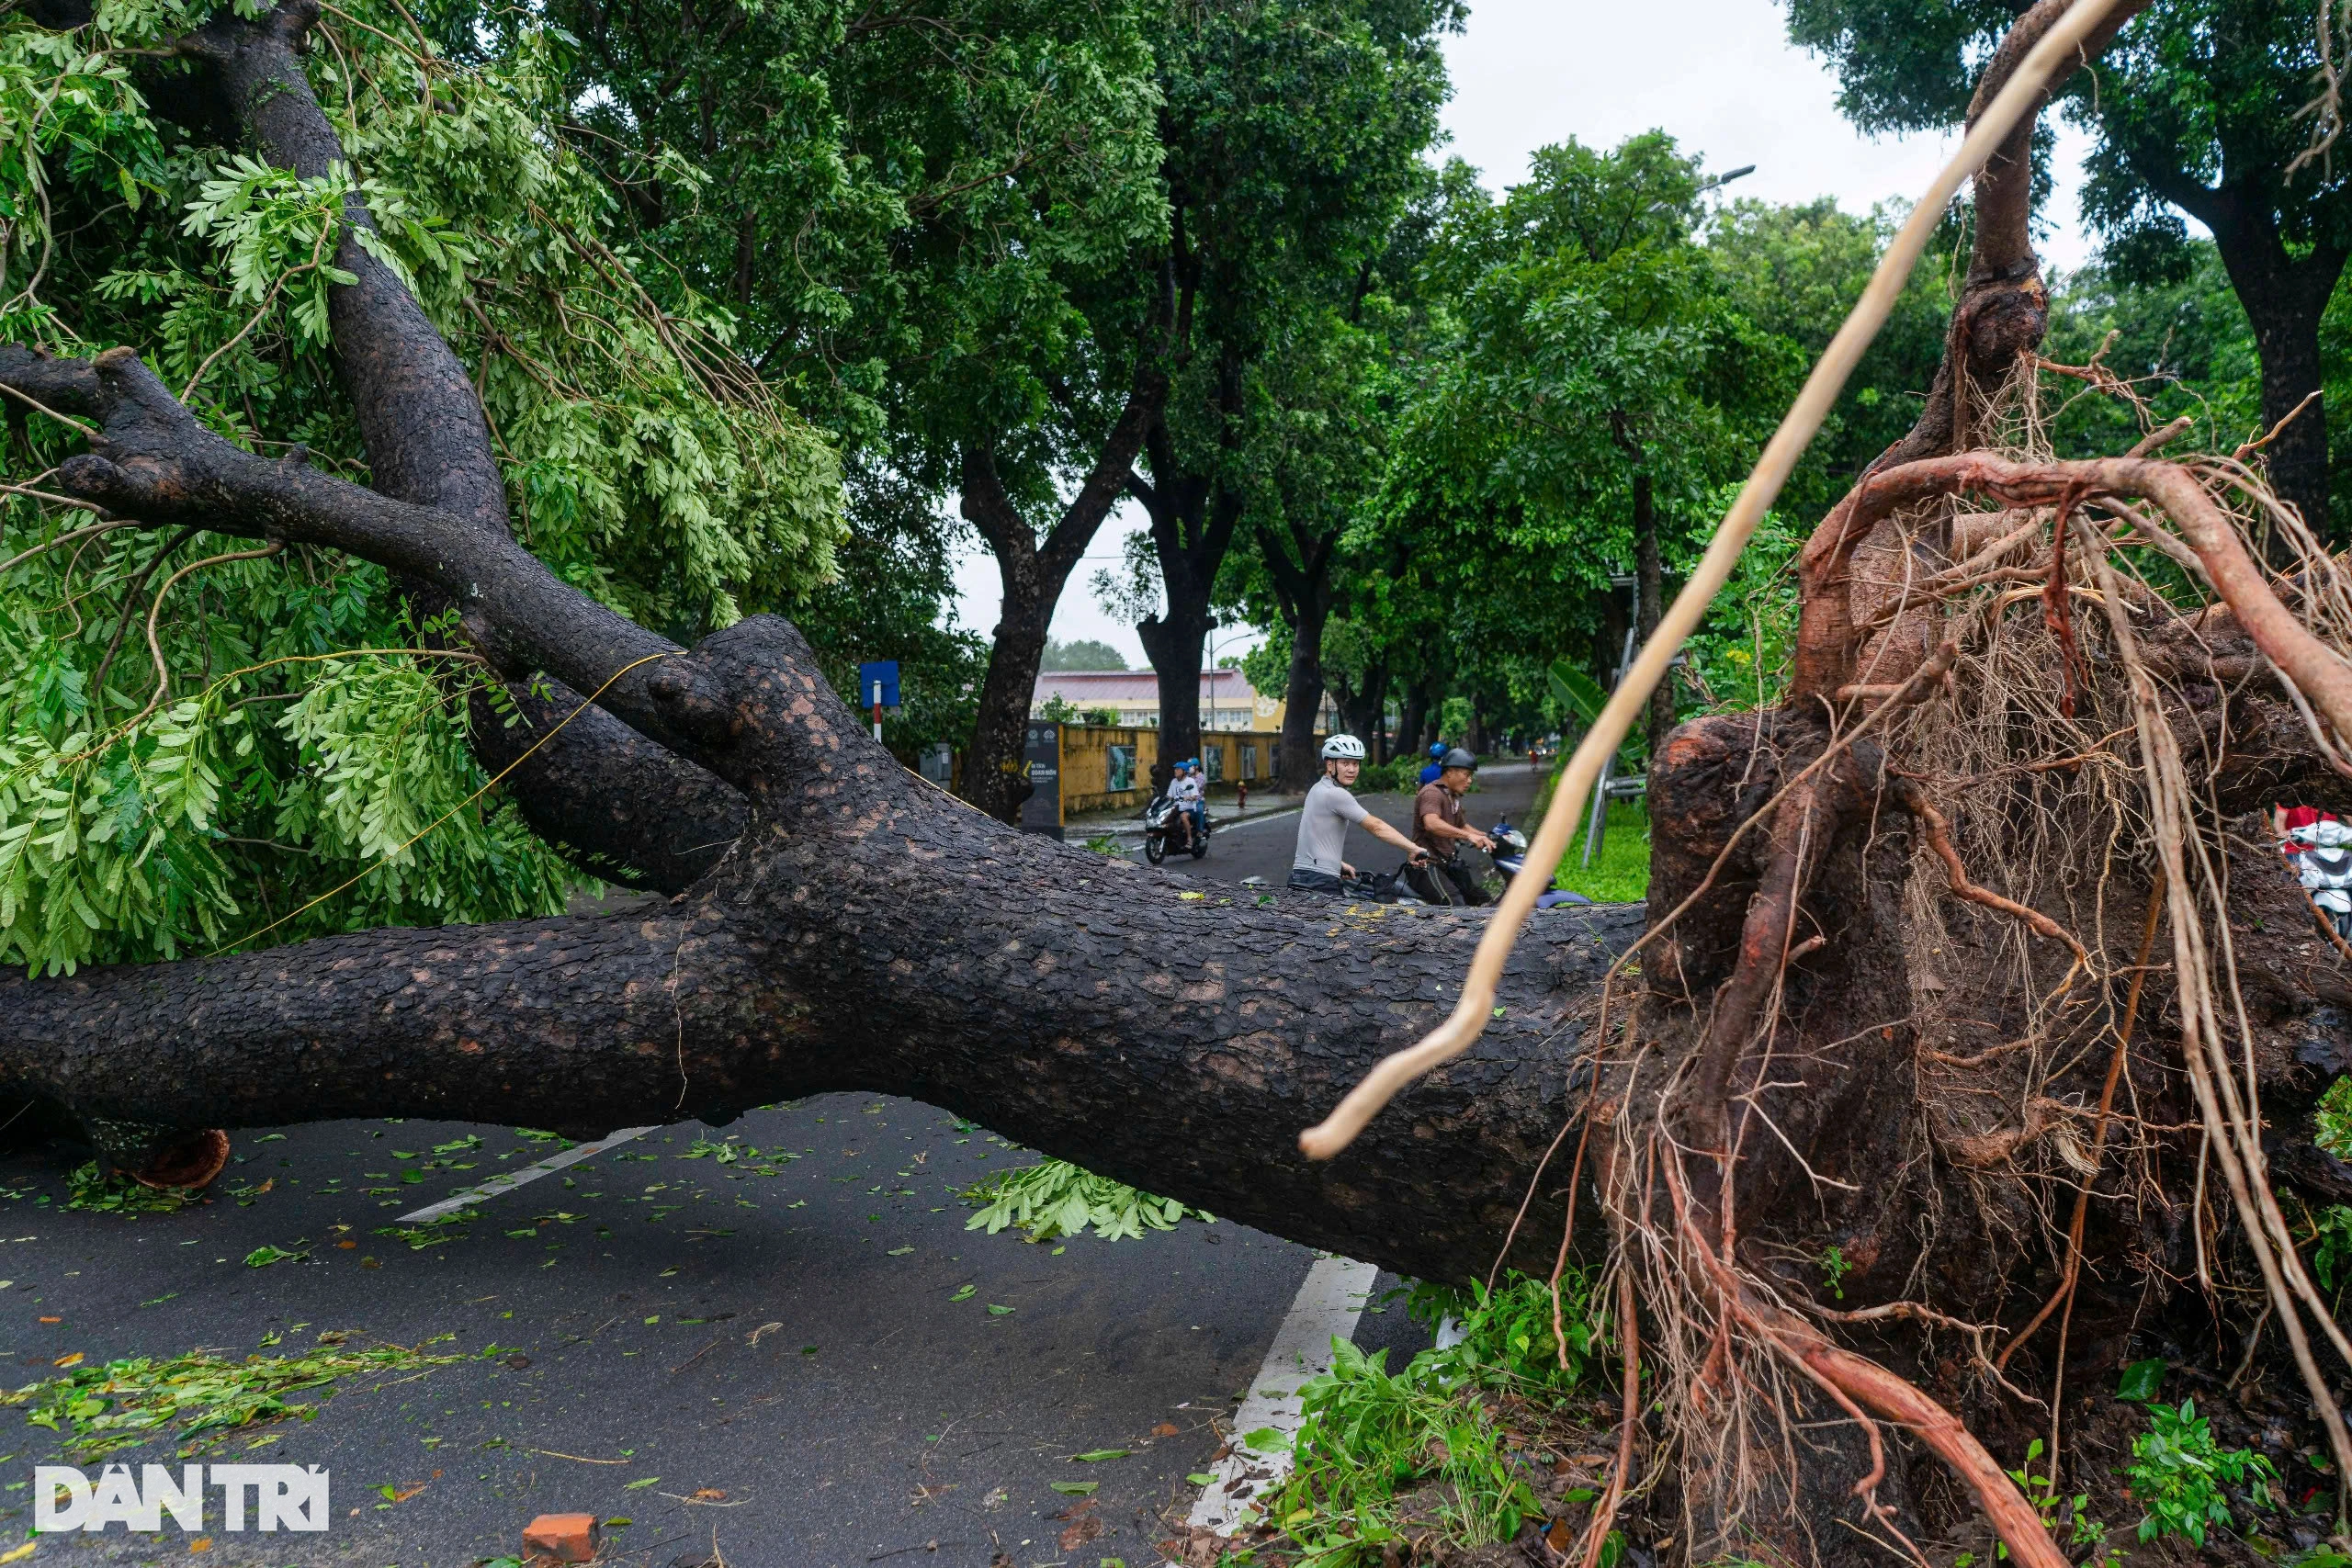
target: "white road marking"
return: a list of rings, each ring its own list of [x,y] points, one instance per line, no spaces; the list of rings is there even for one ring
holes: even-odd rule
[[[1188,1521],[1230,1536],[1250,1520],[1256,1501],[1279,1484],[1293,1464],[1288,1450],[1270,1453],[1249,1448],[1243,1439],[1249,1433],[1269,1427],[1288,1438],[1296,1433],[1302,1416],[1296,1392],[1306,1382],[1330,1371],[1332,1340],[1351,1338],[1379,1270],[1375,1265],[1328,1256],[1313,1263],[1231,1425],[1232,1453],[1211,1468],[1215,1478],[1195,1501]]]
[[[397,1224],[421,1224],[438,1219],[459,1209],[495,1197],[659,1129],[653,1125],[621,1129],[596,1142],[582,1145],[532,1165],[500,1176],[439,1201],[398,1217]]]
[[[1279,820],[1298,815],[1303,807],[1293,807],[1245,818],[1219,827],[1216,831],[1231,831],[1269,821]]]

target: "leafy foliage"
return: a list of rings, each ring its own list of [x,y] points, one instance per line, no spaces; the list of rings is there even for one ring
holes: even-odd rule
[[[1486,1396],[1503,1393],[1552,1404],[1569,1397],[1597,1359],[1602,1337],[1584,1275],[1570,1273],[1562,1277],[1562,1310],[1569,1338],[1565,1371],[1552,1325],[1553,1298],[1547,1282],[1513,1274],[1500,1290],[1417,1287],[1408,1309],[1425,1321],[1456,1316],[1461,1337],[1450,1347],[1421,1351],[1397,1373],[1387,1372],[1385,1349],[1368,1356],[1347,1340],[1333,1340],[1333,1369],[1300,1388],[1303,1419],[1293,1444],[1293,1474],[1264,1502],[1266,1516],[1300,1552],[1298,1562],[1330,1568],[1381,1562],[1423,1488],[1441,1489],[1433,1520],[1442,1540],[1464,1549],[1509,1540],[1541,1509],[1526,1459],[1515,1454]]]
[[[378,225],[356,242],[403,276],[479,381],[520,536],[565,578],[647,624],[688,635],[811,592],[831,574],[841,525],[839,468],[830,446],[747,370],[733,348],[736,322],[617,233],[605,186],[549,129],[570,118],[559,34],[534,24],[452,53],[416,35],[400,6],[361,3],[321,21],[311,83],[354,163],[305,180],[156,114],[132,77],[131,61],[200,19],[175,3],[108,6],[70,39],[13,15],[0,28],[0,209],[1,333],[65,353],[130,343],[224,436],[261,452],[304,446],[312,461],[366,477],[347,405],[336,389],[326,314],[346,195],[363,196]],[[238,548],[202,534],[159,538],[133,529],[60,543],[89,519],[19,491],[0,504],[0,559],[37,551],[6,573],[0,651],[0,957],[40,973],[367,926],[551,913],[579,880],[525,830],[466,752],[467,682],[428,657],[381,570],[300,548],[272,559],[195,563]],[[33,479],[78,446],[78,432],[35,413],[0,477]],[[157,658],[139,629],[153,617]]]
[[[2089,1498],[2086,1492],[2069,1495],[2058,1490],[2053,1472],[2034,1473],[2033,1465],[2044,1449],[2039,1438],[2030,1439],[2023,1465],[2007,1472],[2031,1506],[2052,1541],[2066,1549],[2078,1568],[2118,1568],[2122,1557],[2119,1550],[2106,1546],[2109,1527],[2088,1515]],[[1996,1561],[2007,1561],[2010,1555],[2005,1543],[1996,1547]]]
[[[1140,1237],[1148,1230],[1170,1230],[1188,1215],[1214,1224],[1215,1217],[1175,1200],[1157,1197],[1059,1159],[1047,1159],[1036,1165],[996,1173],[960,1194],[966,1202],[979,1206],[966,1226],[995,1235],[1009,1226],[1019,1226],[1032,1244],[1082,1234],[1091,1226],[1102,1241]]]
[[[456,1363],[464,1358],[390,1345],[356,1351],[340,1348],[341,1334],[328,1334],[320,1348],[283,1357],[248,1356],[241,1361],[201,1351],[171,1358],[128,1358],[96,1365],[78,1365],[58,1377],[34,1382],[0,1396],[0,1404],[26,1408],[28,1423],[63,1435],[68,1450],[83,1462],[171,1435],[182,1439],[182,1454],[200,1452],[235,1432],[290,1418],[306,1421],[315,1418],[318,1406],[288,1396],[370,1373],[417,1372]]]
[[[2125,1468],[2134,1496],[2147,1509],[2136,1532],[2141,1541],[2178,1535],[2202,1547],[2210,1526],[2232,1527],[2233,1520],[2221,1487],[2243,1483],[2250,1476],[2259,1481],[2278,1478],[2268,1459],[2246,1450],[2221,1450],[2215,1445],[2207,1418],[2197,1415],[2193,1401],[2185,1399],[2177,1406],[2149,1404],[2150,1429],[2134,1438],[2132,1462]]]

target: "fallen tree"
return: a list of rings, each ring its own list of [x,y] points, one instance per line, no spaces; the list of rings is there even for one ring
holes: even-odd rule
[[[1792,688],[1776,708],[1686,725],[1652,771],[1653,905],[1540,917],[1511,955],[1477,1044],[1414,1084],[1332,1159],[1301,1154],[1297,1131],[1449,1009],[1484,926],[1476,918],[1227,890],[1013,833],[898,766],[832,694],[792,626],[756,615],[683,649],[562,583],[512,536],[490,434],[461,365],[347,219],[332,325],[376,488],[222,440],[126,348],[81,358],[0,349],[0,389],[87,437],[50,482],[114,523],[223,535],[240,550],[339,550],[390,569],[524,716],[508,727],[472,687],[482,763],[550,840],[673,896],[650,912],[341,936],[260,951],[0,983],[0,1078],[73,1114],[124,1168],[187,1179],[215,1156],[211,1128],[390,1113],[604,1132],[844,1088],[904,1093],[970,1115],[1026,1144],[1289,1237],[1436,1280],[1556,1269],[1574,1248],[1614,1258],[1660,1398],[1650,1464],[1611,1483],[1690,1554],[1854,1562],[1987,1514],[2021,1561],[2062,1561],[2002,1468],[2044,1434],[2086,1486],[2109,1487],[2117,1437],[2109,1374],[2137,1344],[2285,1425],[2296,1486],[2333,1483],[2313,1458],[2342,1440],[2322,1359],[2341,1350],[2270,1192],[2276,1180],[2323,1203],[2352,1201],[2352,1174],[2312,1138],[2318,1096],[2352,1063],[2352,972],[2249,815],[2281,798],[2352,799],[2352,582],[2236,457],[2179,464],[2154,453],[2061,464],[2040,445],[2041,291],[2026,235],[2027,118],[1978,182],[1973,256],[1928,415],[1818,527],[1800,563],[1804,616]],[[179,46],[271,161],[321,170],[339,154],[298,56],[315,11],[294,0],[258,20],[222,15]],[[1988,64],[1981,107],[2065,7],[2044,0]],[[1629,1352],[1624,1456],[1645,1422]]]

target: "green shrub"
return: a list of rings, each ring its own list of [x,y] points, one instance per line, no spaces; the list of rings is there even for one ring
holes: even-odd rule
[[[1352,792],[1358,795],[1383,794],[1413,794],[1419,788],[1419,773],[1427,760],[1421,753],[1409,753],[1397,756],[1379,764],[1366,764],[1361,771]]]
[[[1419,1352],[1399,1373],[1387,1372],[1385,1349],[1368,1357],[1350,1342],[1335,1340],[1333,1370],[1302,1387],[1303,1421],[1292,1446],[1295,1467],[1283,1486],[1266,1500],[1266,1516],[1284,1531],[1302,1568],[1344,1568],[1379,1562],[1405,1523],[1406,1495],[1437,1489],[1444,1500],[1409,1521],[1464,1549],[1510,1540],[1542,1508],[1528,1470],[1511,1455],[1487,1396],[1505,1393],[1556,1404],[1573,1394],[1597,1359],[1602,1333],[1591,1312],[1587,1277],[1571,1273],[1562,1282],[1567,1370],[1563,1371],[1547,1283],[1515,1275],[1492,1293],[1480,1284],[1464,1291],[1421,1285],[1412,1291],[1407,1311],[1424,1323],[1453,1315],[1463,1332],[1456,1345]],[[1263,1448],[1280,1439],[1270,1431],[1244,1438]]]
[[[2221,1486],[2242,1483],[2249,1474],[2262,1481],[2276,1479],[2277,1472],[2267,1459],[2247,1450],[2218,1450],[2206,1419],[2196,1414],[2192,1400],[2184,1399],[2178,1406],[2149,1404],[2150,1429],[2134,1439],[2132,1462],[2126,1468],[2133,1496],[2148,1510],[2138,1527],[2138,1539],[2143,1542],[2164,1536],[2181,1536],[2202,1547],[2209,1525],[2234,1526]]]

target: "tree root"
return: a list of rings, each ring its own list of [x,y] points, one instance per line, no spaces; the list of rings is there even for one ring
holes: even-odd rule
[[[2013,1560],[2030,1568],[2069,1568],[2036,1513],[2007,1474],[1959,1419],[1910,1382],[1872,1360],[1833,1345],[1819,1331],[1783,1309],[1762,1300],[1700,1234],[1679,1168],[1679,1152],[1668,1148],[1657,1164],[1668,1183],[1679,1229],[1689,1253],[1711,1278],[1720,1314],[1736,1319],[1756,1339],[1826,1393],[1860,1423],[1870,1446],[1873,1465],[1854,1488],[1871,1517],[1885,1522],[1873,1491],[1884,1473],[1883,1446],[1868,1411],[1909,1428],[1936,1453],[1973,1494]]]

